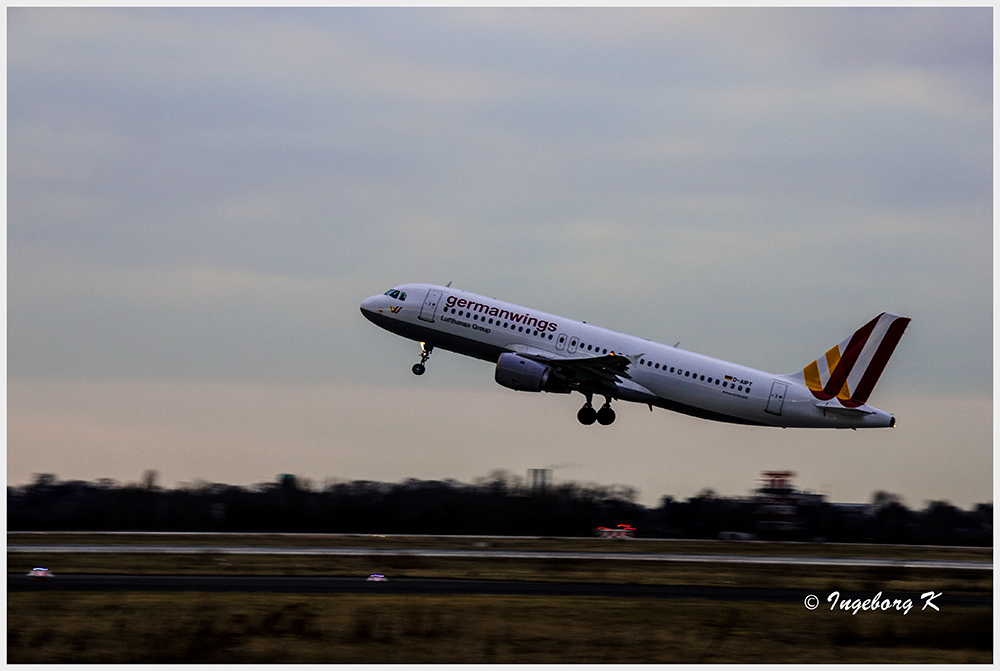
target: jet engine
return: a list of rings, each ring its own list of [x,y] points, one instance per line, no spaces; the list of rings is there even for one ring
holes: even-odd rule
[[[504,353],[499,357],[495,372],[495,379],[498,384],[517,391],[540,392],[569,393],[570,389],[563,381],[553,374],[553,369],[546,365],[524,357],[515,353]]]

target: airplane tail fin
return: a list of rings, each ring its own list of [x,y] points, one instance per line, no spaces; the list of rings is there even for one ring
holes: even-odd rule
[[[845,407],[854,408],[865,404],[908,324],[911,318],[882,313],[860,328],[850,337],[831,349],[823,356],[807,365],[795,378],[801,375],[805,384],[817,399],[825,401],[835,398]]]

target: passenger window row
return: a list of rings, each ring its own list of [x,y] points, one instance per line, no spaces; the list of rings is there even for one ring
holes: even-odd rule
[[[554,336],[550,333],[544,333],[530,327],[525,328],[524,326],[497,319],[490,317],[485,317],[469,311],[457,310],[454,308],[445,308],[445,313],[449,312],[460,317],[468,318],[473,320],[518,332],[528,333],[543,339],[553,340]]]
[[[589,351],[592,351],[603,354],[608,354],[609,350],[605,348],[603,350],[599,347],[584,343],[580,342],[578,346],[581,351],[585,348]],[[613,355],[616,354],[613,349],[609,352]]]
[[[463,318],[467,318],[514,331],[530,333],[536,337],[540,336],[544,339],[552,340],[554,336],[550,333],[540,332],[529,327],[527,329],[522,325],[515,324],[490,317],[484,317],[472,312],[446,307],[445,311]],[[669,372],[691,379],[726,388],[731,387],[740,391],[744,391],[744,385],[713,377],[687,371],[670,366]],[[667,365],[640,357],[638,364],[657,370],[669,371]],[[609,353],[608,349],[580,342],[578,346],[579,351],[585,350],[605,355]],[[561,336],[560,343],[564,340],[565,336]],[[610,354],[615,355],[614,350],[610,350]],[[749,384],[745,389],[749,392]]]
[[[698,381],[704,382],[725,388],[733,388],[739,391],[744,391],[744,385],[742,384],[708,376],[670,366],[669,373],[675,373],[680,376]],[[641,357],[638,364],[667,372],[668,366],[663,364],[642,358]],[[748,384],[745,389],[749,391],[750,387]]]
[[[698,381],[705,382],[726,388],[733,388],[739,391],[744,391],[744,385],[712,377],[707,377],[702,374],[694,373],[670,366],[669,372],[684,376],[686,378],[692,378]],[[641,357],[638,364],[666,372],[668,368],[666,364],[662,364]],[[578,347],[581,351],[584,349],[604,354],[608,354],[609,350],[580,342]],[[615,353],[612,349],[610,354],[614,355]],[[749,384],[745,389],[749,392]]]

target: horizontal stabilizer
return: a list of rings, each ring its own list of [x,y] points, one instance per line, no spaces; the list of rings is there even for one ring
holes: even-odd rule
[[[825,403],[816,403],[815,406],[823,411],[825,415],[830,414],[851,417],[859,417],[867,415],[874,414],[874,411],[864,409],[860,407],[848,407],[837,404]]]

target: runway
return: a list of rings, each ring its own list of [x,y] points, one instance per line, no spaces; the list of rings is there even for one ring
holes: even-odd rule
[[[106,544],[8,544],[8,553],[63,554],[105,553],[122,554],[198,554],[275,555],[362,556],[368,557],[391,556],[406,556],[438,558],[536,559],[553,560],[608,560],[617,561],[795,565],[800,566],[909,568],[975,570],[993,570],[993,561],[856,557],[825,557],[821,556],[684,553],[605,552],[595,551],[530,551],[495,549],[417,549],[370,547],[241,546]]]
[[[787,603],[802,603],[810,590],[716,586],[619,584],[403,578],[381,582],[367,582],[364,578],[313,576],[252,576],[63,574],[44,581],[29,580],[22,574],[8,574],[8,592],[93,591],[283,593],[287,594],[448,595],[480,595],[570,597],[654,598]],[[935,600],[939,606],[992,606],[992,594],[946,594]],[[897,594],[884,593],[883,598],[912,599],[916,604],[920,594],[901,593]],[[846,593],[842,597],[872,598],[874,594]]]

